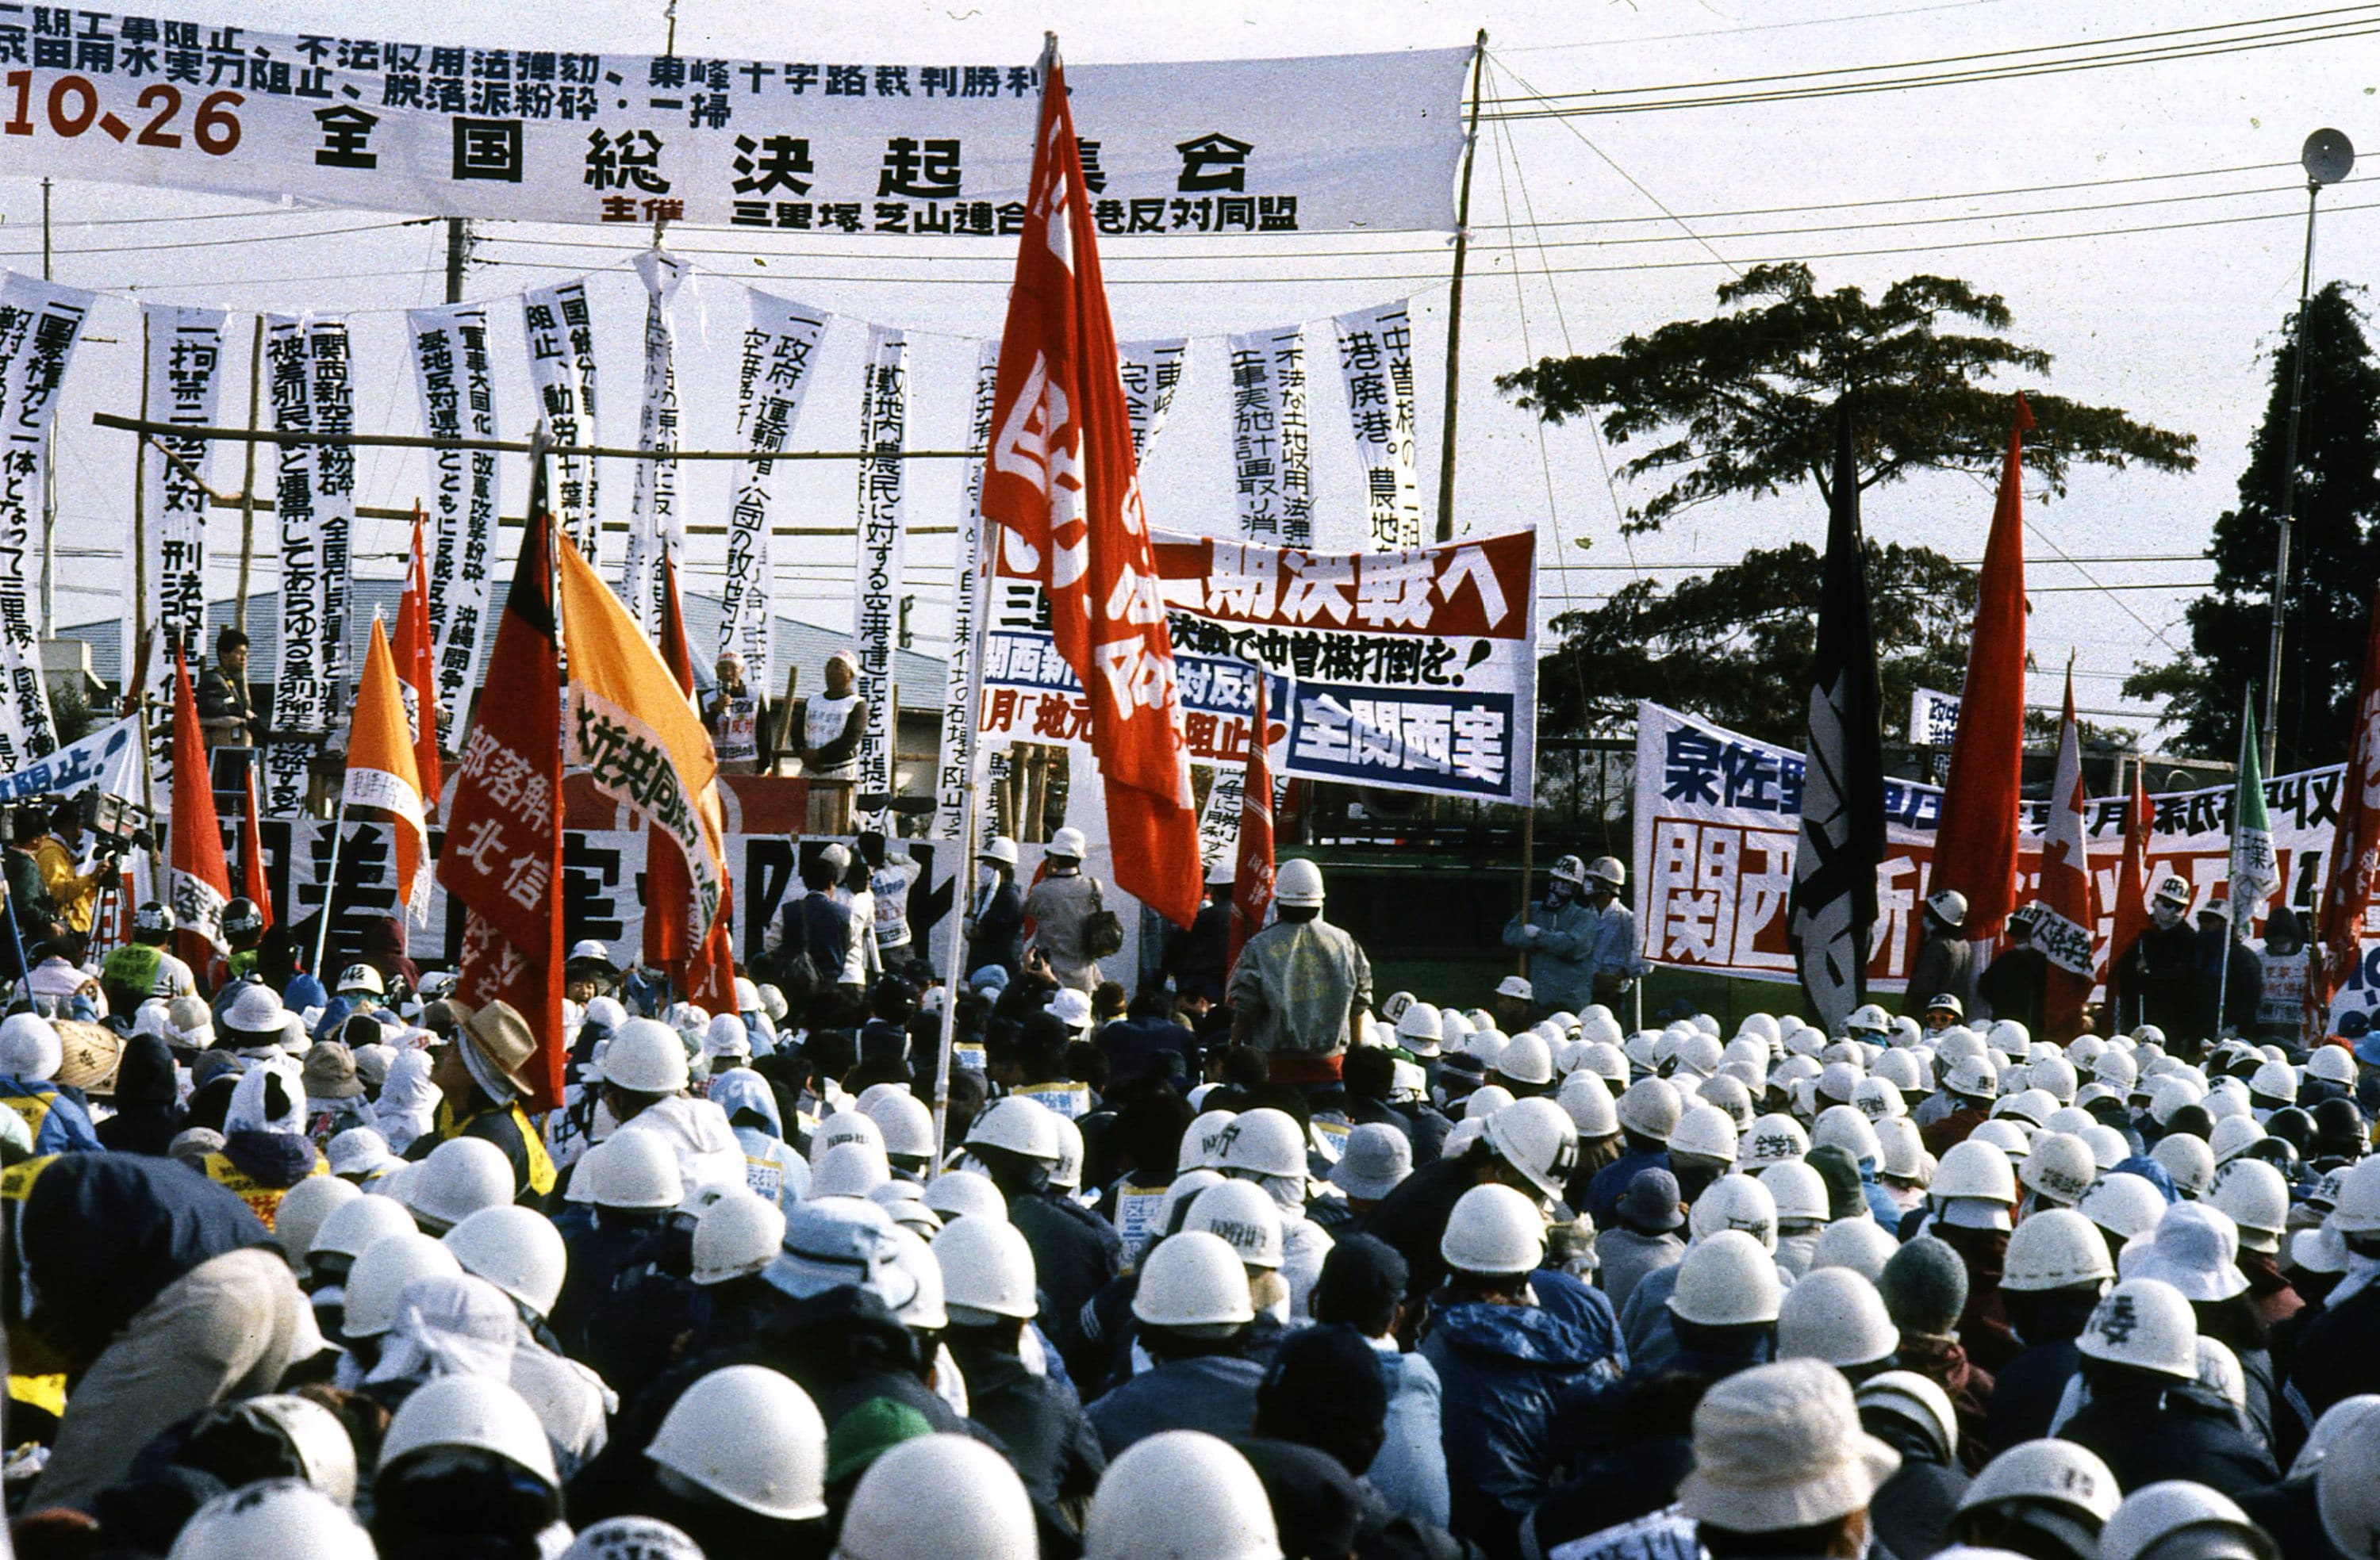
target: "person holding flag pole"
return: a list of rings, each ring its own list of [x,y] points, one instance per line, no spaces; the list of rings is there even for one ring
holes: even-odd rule
[[[2208,1039],[2226,1031],[2234,1010],[2231,998],[2234,965],[2256,989],[2245,997],[2246,1020],[2236,1028],[2252,1031],[2261,993],[2261,968],[2252,957],[2243,959],[2242,940],[2279,883],[2274,842],[2264,791],[2252,688],[2244,702],[2240,757],[2232,812],[2228,891],[2221,913],[2224,944],[2216,984],[2216,1005],[2210,1018]]]

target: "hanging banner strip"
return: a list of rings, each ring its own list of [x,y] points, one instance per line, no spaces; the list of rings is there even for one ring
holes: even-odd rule
[[[571,447],[598,443],[596,357],[584,280],[527,291],[521,298],[530,380],[538,408],[557,445]],[[592,458],[558,454],[554,459],[552,489],[555,515],[582,553],[600,573],[604,562],[597,507],[598,470]]]
[[[314,463],[315,516],[320,537],[322,606],[320,628],[322,676],[335,710],[344,708],[348,681],[348,630],[350,612],[350,560],[355,508],[355,452],[349,444],[324,444],[318,448]],[[334,318],[310,320],[307,331],[310,381],[314,429],[324,435],[346,435],[355,431],[351,346],[346,320]]]
[[[1412,329],[1407,302],[1401,301],[1335,316],[1334,323],[1353,436],[1366,476],[1366,507],[1370,547],[1379,551],[1420,548],[1424,541],[1415,454],[1415,389]]]
[[[315,475],[317,445],[287,444],[277,447],[274,498],[281,560],[280,610],[262,808],[280,817],[298,815],[306,804],[309,762],[327,727],[332,700],[322,659],[323,564]],[[314,431],[310,363],[305,321],[287,316],[266,316],[264,375],[276,432]]]
[[[904,572],[905,460],[867,459],[860,462],[857,481],[858,547],[854,631],[858,666],[856,692],[868,703],[868,719],[856,766],[859,790],[891,791],[894,778],[895,691],[891,673],[898,635]],[[905,447],[907,343],[902,332],[871,325],[864,373],[859,448],[895,454]]]
[[[156,629],[146,677],[149,697],[170,707],[177,647],[195,670],[211,648],[206,643],[205,517],[207,495],[202,483],[210,468],[213,441],[164,435],[156,441],[175,460],[143,441],[139,453],[142,508],[146,516],[149,615]],[[211,426],[216,421],[225,313],[220,310],[147,304],[142,306],[147,404],[152,418],[189,426]],[[171,737],[160,722],[151,760],[152,780],[161,787],[170,780]],[[127,614],[125,668],[136,665],[135,618]]]
[[[94,296],[88,292],[11,272],[0,287],[0,394],[5,394],[5,413],[0,413],[0,648],[5,648],[9,684],[5,719],[0,720],[0,761],[10,765],[50,753],[58,745],[39,655],[43,627],[32,569],[38,567],[42,519],[49,474],[45,440],[57,408],[62,382]]]
[[[427,563],[427,593],[437,707],[447,728],[443,739],[450,749],[460,747],[451,724],[461,718],[479,682],[499,504],[499,461],[494,452],[443,450],[431,453],[432,491],[430,511],[435,544]],[[486,305],[470,304],[407,311],[425,431],[433,438],[495,439],[497,434]]]
[[[621,594],[632,615],[650,634],[663,617],[662,558],[679,559],[685,529],[676,504],[677,470],[673,459],[640,459],[635,463],[627,552],[623,566]],[[673,452],[677,448],[679,412],[675,384],[671,303],[686,271],[684,262],[656,248],[638,256],[635,266],[649,293],[643,344],[643,371],[637,448],[646,451]]]
[[[1232,445],[1239,532],[1243,538],[1280,546],[1305,548],[1313,542],[1304,326],[1291,325],[1230,336],[1228,346],[1232,383]]]
[[[1145,463],[1148,447],[1163,425],[1180,384],[1188,341],[1184,338],[1123,343],[1119,349],[1121,375],[1136,464]]]
[[[0,13],[0,58],[18,69],[8,171],[420,214],[647,226],[658,220],[856,236],[988,236],[1022,232],[1041,85],[1029,57],[932,63],[801,60],[798,42],[765,61],[470,46],[471,41],[279,34],[200,15],[169,21],[95,10],[18,6]],[[1452,231],[1452,189],[1465,134],[1461,102],[1474,50],[1466,48],[1299,58],[1075,67],[1067,72],[1094,212],[1103,236],[1189,236],[1320,231]]]
[[[963,838],[965,797],[971,777],[970,756],[978,748],[973,683],[977,624],[981,621],[987,589],[982,568],[983,515],[980,509],[985,468],[979,460],[965,463],[965,496],[954,580],[953,619],[937,780],[937,806],[931,839],[955,842]],[[988,448],[995,403],[999,342],[981,343],[970,427],[970,449]]]
[[[796,421],[812,376],[813,362],[828,317],[824,312],[747,288],[749,320],[744,338],[738,384],[738,441],[745,449],[783,450]],[[771,526],[773,460],[741,462],[729,521],[719,651],[737,650],[744,656],[747,685],[765,694],[775,685],[773,614],[776,583]]]

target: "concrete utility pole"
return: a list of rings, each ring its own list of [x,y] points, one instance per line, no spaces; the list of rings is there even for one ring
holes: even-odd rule
[[[446,219],[446,255],[445,302],[451,305],[463,302],[463,284],[471,242],[468,219],[453,217]]]

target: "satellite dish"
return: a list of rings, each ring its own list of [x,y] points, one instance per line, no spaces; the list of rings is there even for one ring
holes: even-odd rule
[[[2347,177],[2355,163],[2354,149],[2347,137],[2337,129],[2322,128],[2310,135],[2303,144],[2301,161],[2313,185],[2325,186],[2337,183]]]

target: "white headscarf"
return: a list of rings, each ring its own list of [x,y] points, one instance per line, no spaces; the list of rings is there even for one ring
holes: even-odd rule
[[[391,1064],[375,1106],[376,1124],[394,1152],[402,1154],[407,1145],[432,1129],[434,1111],[442,1093],[430,1078],[431,1059],[428,1051],[417,1049],[400,1050]]]
[[[226,1136],[244,1130],[305,1136],[307,1098],[299,1068],[293,1059],[285,1057],[270,1058],[253,1066],[241,1075],[225,1113],[224,1130]],[[275,1076],[282,1080],[284,1108],[278,1115],[269,1114],[268,1081]]]

